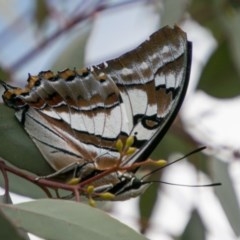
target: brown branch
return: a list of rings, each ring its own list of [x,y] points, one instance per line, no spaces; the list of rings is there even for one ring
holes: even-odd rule
[[[92,11],[86,14],[80,15],[73,18],[70,21],[66,22],[66,24],[63,28],[58,30],[49,37],[42,42],[35,48],[16,61],[17,62],[13,63],[9,70],[11,72],[12,70],[16,71],[28,62],[33,58],[43,49],[64,33],[66,33],[70,30],[77,24],[81,23],[85,20],[90,20],[95,17],[98,13],[107,9],[120,7],[121,6],[134,3],[135,2],[139,2],[139,0],[138,1],[134,0],[130,1],[127,1],[123,3],[113,4],[115,5],[109,5],[105,3],[100,4]]]
[[[3,173],[6,172],[10,172],[17,176],[18,176],[35,184],[41,188],[44,191],[48,197],[52,198],[52,196],[51,194],[47,188],[58,189],[62,189],[70,191],[74,192],[73,191],[73,186],[67,184],[54,181],[45,179],[36,180],[37,176],[27,173],[24,171],[7,165],[4,161],[0,159],[0,169]],[[77,190],[81,190],[80,188]]]
[[[46,179],[40,179],[36,180],[38,176],[31,174],[30,174],[20,169],[15,168],[7,165],[4,160],[0,159],[0,169],[6,178],[5,183],[5,190],[9,192],[8,182],[8,178],[7,177],[6,172],[10,172],[15,175],[20,177],[36,185],[42,189],[46,194],[49,198],[52,198],[52,195],[48,189],[49,188],[56,190],[61,189],[69,191],[73,193],[75,197],[76,201],[80,201],[80,194],[81,192],[85,192],[85,188],[84,190],[83,187],[91,183],[96,180],[101,178],[106,175],[110,174],[111,172],[116,171],[117,168],[112,168],[101,173],[83,182],[76,185],[70,185],[66,183],[62,183],[57,181]],[[60,197],[57,193],[56,196],[57,198],[61,198]]]
[[[5,191],[4,195],[7,196],[9,193],[9,182],[7,174],[5,169],[3,165],[2,167],[2,163],[0,166],[0,170],[2,173],[4,181],[4,187]],[[4,161],[3,164],[5,165]]]

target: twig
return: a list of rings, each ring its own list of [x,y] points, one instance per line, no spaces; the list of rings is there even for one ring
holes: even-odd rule
[[[76,16],[66,23],[66,24],[62,29],[58,30],[49,37],[42,42],[35,48],[16,61],[17,62],[13,63],[9,70],[9,71],[13,70],[16,71],[28,62],[33,58],[44,48],[64,33],[65,33],[70,30],[77,24],[84,21],[85,20],[90,19],[95,17],[97,13],[111,8],[116,8],[124,5],[131,4],[135,2],[140,2],[139,1],[133,0],[124,2],[112,5],[109,5],[104,2],[105,3],[100,4],[94,9],[90,12],[86,14]],[[148,1],[146,0],[141,0],[144,1]]]

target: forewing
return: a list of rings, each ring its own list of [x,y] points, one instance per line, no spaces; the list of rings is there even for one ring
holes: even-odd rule
[[[123,116],[125,116],[128,122],[128,131],[123,130],[122,134],[135,135],[135,141],[134,145],[137,149],[136,153],[129,159],[127,159],[125,163],[145,160],[151,153],[164,135],[174,119],[181,105],[186,92],[189,78],[191,61],[191,44],[187,40],[186,34],[182,30],[175,26],[174,28],[166,27],[155,33],[146,41],[134,50],[127,53],[116,59],[108,61],[105,65],[99,65],[100,70],[96,71],[97,75],[100,71],[104,71],[116,84],[120,91],[122,102]]]
[[[119,159],[120,155],[116,148],[116,141],[120,138],[123,142],[131,135],[135,135],[134,145],[137,149],[135,154],[124,160],[123,164],[145,160],[161,139],[176,115],[184,97],[187,87],[190,69],[191,47],[187,41],[186,34],[177,27],[171,28],[165,27],[154,34],[137,48],[125,54],[118,58],[96,66],[79,71],[66,70],[55,75],[50,71],[42,72],[37,76],[29,76],[27,88],[23,89],[8,89],[2,97],[8,105],[17,109],[16,115],[51,166],[57,171],[75,162],[94,162],[97,169],[104,169],[114,166]]]
[[[121,129],[120,94],[114,82],[106,80],[103,75],[97,76],[88,69],[81,72],[66,70],[55,75],[51,71],[42,72],[37,76],[30,76],[28,80],[28,85],[26,89],[18,89],[8,90],[4,95],[4,99],[7,104],[18,109],[16,113],[18,119],[22,124],[43,155],[49,163],[55,170],[59,170],[75,162],[85,163],[93,161],[98,169],[104,169],[113,166],[119,158],[119,154],[113,146],[113,139],[117,138]]]

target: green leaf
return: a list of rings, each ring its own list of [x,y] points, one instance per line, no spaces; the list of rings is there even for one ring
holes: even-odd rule
[[[9,72],[5,69],[0,66],[0,79],[3,80],[1,79],[6,79],[8,82],[11,78],[11,73]],[[1,86],[0,88],[0,97],[1,95]]]
[[[218,179],[222,182],[222,186],[214,188],[215,192],[218,197],[219,200],[232,227],[234,231],[237,236],[240,236],[240,206],[238,200],[231,178],[229,174],[228,164],[216,159],[212,159],[211,161],[212,163],[212,167],[214,171],[214,179]]]
[[[179,1],[173,0],[166,0],[168,1],[164,1],[164,7],[160,8],[164,11],[161,12],[161,25],[163,26],[168,25],[172,26],[178,22],[182,19],[186,11],[186,8],[189,2],[189,0],[177,0]]]
[[[46,161],[42,156],[37,148],[15,117],[14,110],[9,108],[1,103],[0,106],[0,157],[9,162],[13,165],[19,168],[23,169],[41,176],[49,174],[53,172],[49,165]]]
[[[36,201],[14,205],[2,205],[1,208],[5,215],[12,220],[17,227],[25,229],[25,230],[45,239],[58,240],[64,240],[68,239],[75,240],[83,239],[86,240],[91,239],[105,240],[109,239],[134,240],[147,240],[144,236],[140,235],[117,220],[112,218],[104,212],[95,208],[79,203],[70,201],[58,200],[40,200]]]
[[[84,26],[83,25],[78,33],[77,31],[77,35],[70,35],[73,36],[69,44],[62,49],[57,57],[55,62],[52,67],[52,70],[55,71],[63,70],[67,68],[74,69],[75,67],[78,68],[83,68],[85,65],[84,61],[86,45],[89,38],[89,34],[90,34],[92,28],[92,24],[88,22],[88,24]]]
[[[220,98],[224,98],[236,96],[239,94],[239,78],[236,67],[235,67],[226,41],[222,42],[217,49],[211,57],[203,71],[200,81],[199,87],[197,87],[212,96]]]
[[[46,0],[42,0],[40,1],[36,1],[35,14],[35,20],[38,26],[38,28],[41,28],[44,24],[48,18],[48,17],[50,14],[49,8]]]
[[[179,118],[177,117],[175,121],[166,134],[159,144],[155,149],[151,155],[151,158],[156,160],[157,159],[163,159],[168,160],[169,156],[173,153],[181,153],[185,155],[189,153],[198,148],[199,148],[199,145],[195,144],[194,141],[189,141],[189,137],[188,135],[183,128],[183,126],[179,125],[176,120]],[[200,152],[199,152],[190,156],[185,160],[187,160],[193,164],[196,168],[205,172],[208,172],[208,165],[206,160],[205,155]]]
[[[1,103],[0,106],[0,158],[4,159],[6,164],[22,169],[41,176],[49,174],[53,172],[49,165],[42,156],[39,151],[35,145],[29,137],[23,128],[16,119],[14,114],[14,110],[9,108]],[[10,190],[16,193],[27,196],[32,197],[44,197],[46,196],[41,189],[33,184],[27,181],[12,174],[8,174],[10,186]],[[4,182],[1,173],[0,176],[0,185],[4,187]]]
[[[233,10],[227,14],[223,15],[221,15],[221,17],[223,24],[225,30],[226,28],[226,33],[228,37],[227,40],[228,40],[228,44],[231,54],[232,59],[235,67],[238,72],[238,76],[240,76],[240,40],[239,42],[240,36],[239,24],[240,20],[240,10],[235,10],[231,9]]]
[[[191,217],[184,232],[180,238],[178,239],[181,240],[193,240],[191,239],[198,240],[202,240],[206,239],[206,229],[197,211],[195,210],[194,210],[191,215]]]
[[[157,204],[158,198],[159,184],[152,184],[145,192],[140,198],[139,203],[140,221],[140,225],[141,233],[145,234],[150,226],[151,218],[156,202]]]
[[[193,148],[193,146],[189,146],[189,143],[185,141],[184,140],[181,136],[179,137],[177,133],[175,133],[174,128],[175,128],[174,124],[173,124],[168,131],[164,137],[160,142],[151,155],[151,158],[156,159],[163,159],[167,160],[170,154],[171,154],[174,152],[178,152],[187,153],[187,152],[192,150]],[[182,128],[181,131],[183,130]]]
[[[4,239],[19,240],[24,240],[29,239],[25,236],[24,235],[26,234],[23,234],[11,223],[9,221],[6,217],[6,216],[3,215],[1,211],[0,212],[0,224],[1,228],[0,235],[0,239]]]

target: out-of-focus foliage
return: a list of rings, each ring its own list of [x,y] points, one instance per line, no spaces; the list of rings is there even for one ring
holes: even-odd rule
[[[50,13],[49,7],[48,6],[47,1],[43,0],[41,1],[36,1],[35,12],[35,20],[39,28],[40,28],[44,25],[47,20]]]
[[[211,96],[228,99],[234,96],[239,96],[240,64],[240,3],[236,0],[214,0],[210,1],[194,0],[136,1],[71,1],[71,4],[64,1],[43,1],[39,0],[23,7],[23,9],[13,20],[5,13],[4,9],[18,10],[18,6],[9,6],[5,3],[0,3],[0,20],[6,24],[0,26],[0,45],[2,50],[0,54],[0,63],[1,67],[0,76],[4,81],[18,81],[22,87],[26,83],[21,80],[30,72],[34,74],[42,70],[50,69],[59,70],[68,67],[79,67],[84,65],[88,45],[91,40],[93,30],[98,27],[98,19],[112,13],[120,15],[133,6],[145,5],[139,13],[139,18],[135,14],[136,28],[139,27],[137,20],[144,17],[144,11],[151,12],[153,18],[158,16],[159,28],[164,25],[180,24],[190,21],[194,21],[209,30],[217,41],[217,47],[204,66],[197,87]],[[196,200],[193,205],[185,223],[178,223],[184,226],[176,234],[165,229],[160,219],[166,206],[161,206],[169,195],[160,183],[152,185],[141,198],[138,207],[139,220],[133,219],[142,233],[151,234],[152,228],[157,226],[158,231],[169,239],[208,239],[208,234],[211,235],[211,227],[197,208],[202,202]],[[13,111],[8,109],[0,103],[0,156],[13,165],[39,175],[46,175],[52,171],[14,117]],[[205,173],[212,181],[219,180],[224,184],[221,188],[214,189],[217,204],[229,227],[230,240],[232,236],[240,237],[240,212],[237,188],[233,184],[232,174],[230,171],[232,160],[227,158],[228,163],[223,164],[219,159],[200,153],[188,159],[191,167],[199,173]],[[172,152],[180,152],[184,154],[198,147],[198,143],[186,130],[179,116],[175,122],[169,132],[152,154],[152,158],[168,158]],[[3,206],[4,210],[8,211],[15,226],[15,230],[10,232],[9,239],[23,239],[16,230],[19,226],[43,236],[51,236],[55,234],[45,228],[41,230],[43,234],[39,234],[38,229],[31,228],[29,219],[37,219],[38,215],[34,212],[27,216],[28,204],[12,207]],[[38,188],[15,176],[10,175],[10,190],[29,197],[38,198],[46,196]],[[105,30],[114,24],[118,28],[126,28],[126,21],[123,14],[122,20],[118,22],[114,20],[106,23]],[[58,219],[47,216],[48,221],[55,223],[51,227],[56,233],[55,237],[59,236],[57,220],[62,225],[63,221],[57,213]],[[3,229],[13,227],[3,216],[1,223]],[[21,212],[21,224],[14,222],[14,214],[17,214],[19,208]],[[53,203],[40,201],[36,203],[40,209],[48,204],[50,208]],[[179,198],[173,199],[169,196],[170,202],[174,201],[183,206],[185,200]],[[156,173],[152,178],[160,181],[165,172]],[[101,239],[98,223],[91,228],[96,229]],[[178,216],[173,213],[170,219],[175,220]],[[161,214],[157,212],[158,205],[162,209]],[[103,44],[102,48],[107,50],[108,44]],[[128,38],[128,34],[123,34],[122,39]],[[83,212],[87,215],[87,210],[81,206]],[[77,204],[73,204],[72,208],[77,210]],[[134,235],[138,240],[144,237]],[[145,22],[149,21],[149,15],[146,16]],[[44,221],[44,216],[40,216],[39,220]],[[182,188],[183,193],[189,190]],[[197,50],[193,44],[193,52]],[[69,236],[71,236],[71,230],[69,226]],[[239,156],[234,159],[239,162]],[[106,39],[111,37],[109,32]],[[98,215],[100,222],[102,216]],[[153,8],[147,8],[150,4]],[[29,210],[33,206],[29,204]],[[128,214],[125,218],[131,218]],[[208,142],[203,140],[207,146]],[[65,216],[67,221],[67,211]],[[114,234],[114,239],[118,238]],[[83,219],[87,216],[83,215]]]
[[[240,52],[239,45],[240,33],[238,29],[238,25],[240,20],[240,6],[238,1],[233,1],[223,0],[206,2],[199,0],[195,0],[189,6],[189,10],[193,18],[202,25],[207,27],[218,41],[218,46],[204,70],[199,83],[199,88],[212,95],[218,97],[231,97],[239,95],[239,91],[240,63],[240,58],[235,56]]]

